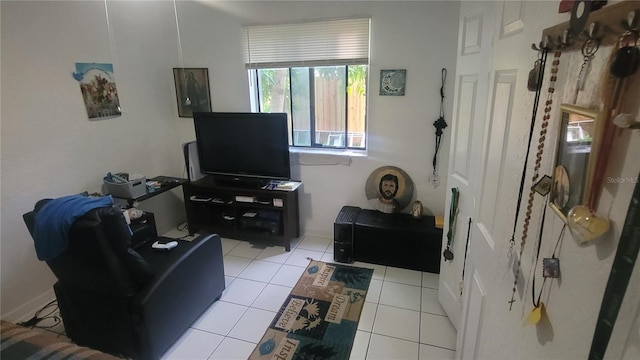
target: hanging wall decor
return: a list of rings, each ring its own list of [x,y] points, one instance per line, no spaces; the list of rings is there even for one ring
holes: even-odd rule
[[[96,120],[114,117],[121,115],[120,104],[113,74],[113,64],[83,63],[75,63],[76,70],[73,74],[74,79],[80,83],[80,87],[87,113],[90,120]]]
[[[457,224],[458,206],[459,190],[457,187],[451,189],[452,191],[450,208],[449,221],[449,228],[447,234],[447,243],[446,248],[443,253],[444,261],[450,261],[454,259],[454,254],[451,250]]]
[[[554,177],[554,185],[552,189],[551,206],[565,221],[568,211],[576,205],[585,204],[590,190],[591,180],[597,160],[598,140],[601,133],[602,125],[599,111],[567,104],[562,104],[558,135]]]
[[[444,109],[444,105],[445,93],[444,88],[446,80],[447,72],[446,68],[442,68],[441,72],[442,80],[440,90],[440,116],[433,124],[436,130],[435,133],[436,135],[435,150],[432,162],[433,170],[432,174],[429,178],[429,182],[434,186],[434,188],[438,186],[440,182],[438,173],[437,168],[437,163],[439,150],[441,143],[443,131],[448,125],[445,119]]]
[[[175,83],[178,112],[179,117],[193,117],[193,112],[210,112],[211,108],[208,70],[207,68],[174,68],[173,70]]]
[[[545,104],[543,120],[541,124],[536,155],[536,159],[531,182],[536,184],[540,176],[539,171],[541,166],[546,136],[548,131],[549,121],[551,117],[550,113],[552,109],[555,87],[562,49],[564,42],[554,51],[554,56],[550,73],[549,84],[547,90],[547,99]],[[528,235],[533,208],[535,189],[531,187],[529,193],[527,204],[527,209],[524,220],[516,270],[515,271],[511,300],[508,301],[509,305],[509,310],[512,310],[513,304],[516,300],[515,299],[521,267],[521,262]],[[515,243],[512,236],[509,252],[510,254]],[[521,198],[518,201],[518,209],[519,207]],[[522,175],[526,174],[525,170]]]
[[[405,96],[406,69],[397,69],[395,70],[381,70],[380,77],[380,95]]]
[[[608,231],[610,224],[608,219],[597,217],[587,204],[592,190],[592,181],[600,152],[603,124],[599,111],[567,104],[562,104],[556,159],[556,168],[552,190],[550,206],[567,224],[574,239],[580,244],[599,238]]]

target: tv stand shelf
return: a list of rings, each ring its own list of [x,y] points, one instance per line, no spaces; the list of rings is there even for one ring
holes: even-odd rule
[[[281,243],[289,252],[291,240],[300,236],[298,197],[298,186],[294,189],[264,189],[259,187],[233,186],[226,182],[219,182],[210,176],[183,184],[183,192],[188,226],[190,235],[202,230],[219,234],[224,237],[242,240],[272,242]]]

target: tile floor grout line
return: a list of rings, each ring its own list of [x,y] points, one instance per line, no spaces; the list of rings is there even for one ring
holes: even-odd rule
[[[370,334],[374,335],[373,334],[393,339],[400,340],[412,343],[419,345],[422,344],[418,341],[415,341],[395,336],[373,332]],[[424,344],[427,345],[431,345],[429,344]]]
[[[373,332],[375,326],[375,322],[379,305],[379,303],[376,303],[376,307],[373,315],[373,319],[369,339],[365,353],[365,360],[368,358],[369,351],[371,343]],[[357,333],[357,328],[356,331]]]
[[[422,317],[423,297],[423,289],[421,285],[420,293],[420,307],[419,305],[420,310],[420,314],[418,332],[418,359],[420,359],[420,346],[422,326]],[[421,273],[421,278],[420,276],[421,284],[424,284],[424,273]]]
[[[252,302],[250,306],[251,307],[253,307],[253,305],[257,300],[263,292],[264,292],[268,285],[270,285],[272,280],[273,280],[279,271],[283,268],[284,264],[280,264],[279,268],[269,280],[266,284],[266,285],[260,292]],[[279,285],[277,284],[272,284],[275,285]]]
[[[452,351],[456,352],[455,351],[455,349],[453,349],[439,345],[430,344],[428,343],[424,343],[420,342],[419,344],[421,345],[425,345],[442,349]]]

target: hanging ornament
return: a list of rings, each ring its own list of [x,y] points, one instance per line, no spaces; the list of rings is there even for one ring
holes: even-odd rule
[[[582,245],[588,242],[599,238],[609,231],[610,225],[610,221],[608,218],[596,216],[594,212],[584,205],[577,205],[570,210],[567,216],[567,223],[570,231],[575,241]]]
[[[424,208],[422,202],[418,200],[417,200],[412,204],[411,214],[413,218],[418,220],[422,219]]]
[[[455,233],[456,223],[457,225],[458,204],[459,192],[458,188],[452,188],[452,194],[450,208],[449,225],[449,229],[447,233],[447,239],[448,239],[446,248],[443,253],[445,261],[453,261],[454,255],[451,249]]]
[[[640,129],[640,122],[636,121],[633,115],[631,114],[625,113],[621,113],[612,119],[613,124],[621,128],[636,129]]]
[[[540,321],[545,314],[546,314],[544,302],[540,302],[539,305],[534,307],[525,320],[525,323],[529,325],[535,325],[540,322]]]
[[[555,84],[557,80],[557,75],[560,62],[561,50],[557,49],[554,53],[554,58],[552,63],[551,74],[547,91],[547,99],[545,103],[544,114],[540,132],[533,175],[531,183],[534,184],[538,181],[545,141],[551,115],[553,100],[553,95],[555,91]],[[519,255],[515,275],[511,300],[507,302],[510,304],[509,310],[511,310],[514,302],[517,289],[518,279],[520,273],[522,257],[526,243],[533,207],[535,190],[531,187],[530,189],[520,245]]]
[[[637,44],[639,36],[637,30],[630,30],[621,35],[619,42],[620,45],[616,53],[615,57],[610,66],[610,73],[617,78],[625,78],[635,73],[640,65],[640,49],[638,49]]]
[[[536,76],[537,85],[535,93],[531,119],[529,135],[522,170],[517,201],[515,209],[512,233],[510,240],[508,255],[510,259],[513,257],[513,250],[515,243],[515,235],[520,212],[524,189],[526,178],[527,165],[531,148],[531,144],[533,137],[539,102],[540,100],[542,84],[547,57],[549,49],[548,44],[548,36],[543,43],[542,41],[539,47],[532,45],[533,49],[539,52],[540,60],[540,66],[538,70],[538,76]]]
[[[530,91],[537,91],[541,83],[542,77],[542,70],[543,72],[542,63],[542,58],[538,58],[534,63],[533,69],[529,73],[527,85],[527,89]],[[542,53],[541,54],[542,57]]]
[[[447,126],[447,124],[444,118],[444,89],[446,78],[447,72],[446,68],[442,68],[442,81],[440,91],[441,100],[440,103],[440,117],[432,124],[436,129],[436,140],[435,151],[432,163],[433,167],[433,171],[431,176],[429,178],[429,182],[435,187],[439,186],[440,181],[439,176],[437,172],[437,158],[441,142],[443,131]]]

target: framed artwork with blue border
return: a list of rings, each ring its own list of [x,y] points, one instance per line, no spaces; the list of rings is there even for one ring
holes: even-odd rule
[[[406,69],[395,69],[393,70],[381,70],[380,79],[380,95],[403,96],[405,95]]]

